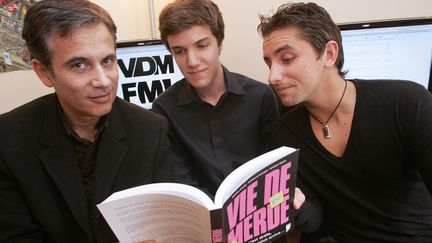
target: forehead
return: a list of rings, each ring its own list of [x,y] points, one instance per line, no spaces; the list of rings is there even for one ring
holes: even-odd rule
[[[177,46],[181,46],[186,45],[191,43],[195,43],[201,40],[206,39],[216,39],[216,38],[213,34],[209,26],[204,24],[205,25],[195,25],[188,28],[184,29],[177,33],[168,36],[167,39],[171,47]]]
[[[92,53],[107,52],[115,52],[115,42],[113,36],[105,24],[101,23],[92,24],[84,26],[77,28],[67,35],[62,37],[58,32],[51,35],[50,41],[50,48],[52,51],[53,56],[64,55],[70,55],[75,53],[75,55],[91,55]]]
[[[303,40],[303,38],[301,38],[301,34],[298,29],[293,27],[288,27],[290,28],[283,28],[275,30],[263,38],[263,47],[265,48],[269,48],[285,44],[290,44],[298,42]]]
[[[306,48],[312,48],[312,45],[305,39],[303,35],[298,28],[294,27],[286,27],[288,28],[283,28],[275,30],[263,38],[263,49],[265,56],[269,56],[277,54],[283,50],[297,50],[299,51]]]

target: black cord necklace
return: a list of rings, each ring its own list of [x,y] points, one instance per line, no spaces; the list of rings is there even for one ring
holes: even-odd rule
[[[327,125],[328,123],[331,119],[340,105],[344,97],[347,87],[347,82],[345,79],[345,85],[344,90],[340,99],[338,103],[329,117],[326,122],[322,122],[315,117],[312,113],[309,113],[313,119],[314,119],[322,125],[322,128],[324,139],[331,139],[330,132],[328,125]]]

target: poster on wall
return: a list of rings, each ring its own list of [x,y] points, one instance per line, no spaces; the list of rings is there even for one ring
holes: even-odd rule
[[[117,42],[117,52],[116,50],[118,64],[119,76],[117,96],[142,107],[151,110],[153,101],[164,91],[173,84],[183,78],[183,76],[171,53],[167,50],[164,44],[159,40],[138,40],[134,41]]]
[[[31,69],[31,63],[29,52],[27,51],[25,43],[21,36],[24,18],[29,7],[37,1],[35,0],[0,0],[0,72],[5,72]]]

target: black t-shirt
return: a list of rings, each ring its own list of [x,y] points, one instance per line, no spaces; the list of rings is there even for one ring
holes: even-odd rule
[[[412,82],[383,80],[353,80],[357,93],[356,102],[351,132],[345,152],[341,157],[334,156],[319,143],[312,130],[307,109],[301,106],[283,116],[272,128],[272,136],[276,145],[285,145],[301,149],[298,170],[298,178],[317,195],[323,206],[325,215],[321,231],[326,235],[330,235],[342,242],[432,242],[432,95],[423,87]]]

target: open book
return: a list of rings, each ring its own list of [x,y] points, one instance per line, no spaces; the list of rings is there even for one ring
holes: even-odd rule
[[[216,243],[236,239],[239,243],[246,242],[269,242],[284,235],[290,230],[293,220],[293,212],[292,203],[294,195],[298,155],[299,151],[288,147],[281,147],[246,162],[227,176],[218,189],[213,202],[207,194],[194,187],[182,184],[172,183],[157,183],[140,186],[117,192],[113,194],[97,206],[120,242],[125,243],[153,239],[159,243],[178,242]]]

